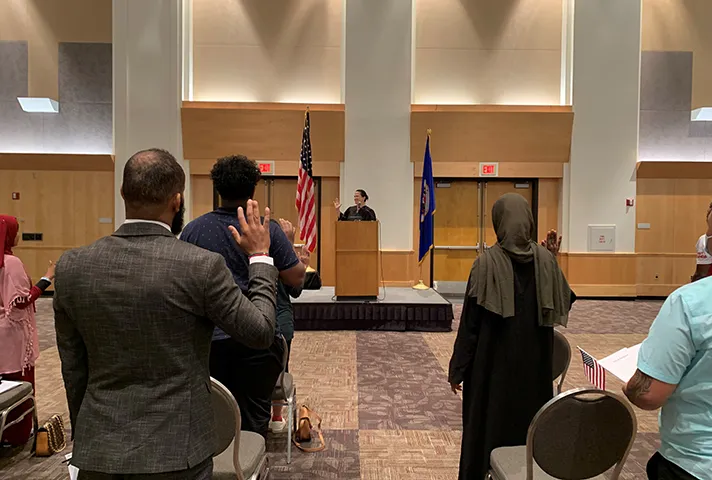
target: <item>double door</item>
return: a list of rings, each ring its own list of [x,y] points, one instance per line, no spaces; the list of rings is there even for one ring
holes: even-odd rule
[[[286,219],[291,222],[295,228],[296,232],[295,239],[295,246],[300,246],[304,243],[300,240],[299,222],[297,210],[295,205],[297,181],[297,177],[270,177],[261,179],[256,188],[253,199],[258,201],[261,211],[266,207],[270,208],[272,220]],[[318,265],[320,242],[317,240],[317,249],[311,254],[310,265],[313,269],[318,269]],[[316,206],[317,210],[316,214],[318,220],[320,217],[320,211],[319,190],[320,184],[318,180],[315,183]],[[215,200],[216,206],[219,206],[219,195],[215,194]]]
[[[479,254],[496,243],[497,239],[492,224],[491,211],[496,200],[506,193],[517,193],[527,199],[535,212],[536,205],[532,204],[535,197],[536,181],[519,180],[515,181],[500,180],[490,181],[482,181],[466,179],[446,180],[436,179],[436,192],[437,212],[434,216],[434,234],[433,279],[438,290],[444,293],[463,293],[473,262]]]

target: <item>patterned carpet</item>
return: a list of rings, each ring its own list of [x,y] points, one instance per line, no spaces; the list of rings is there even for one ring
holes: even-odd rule
[[[460,399],[450,392],[445,373],[456,333],[418,333],[346,332],[298,332],[293,344],[291,366],[298,386],[299,402],[308,404],[322,416],[328,449],[320,453],[308,455],[295,450],[292,464],[288,466],[284,456],[286,436],[276,436],[268,441],[272,479],[407,480],[449,480],[457,478],[461,434]],[[643,340],[650,325],[661,305],[660,301],[599,301],[583,300],[575,304],[568,329],[564,331],[572,346],[580,346],[599,358]],[[55,413],[67,414],[53,327],[50,299],[41,299],[38,303],[38,323],[42,353],[37,365],[37,395],[40,421]],[[59,455],[45,459],[30,458],[28,452],[1,452],[0,477],[9,480],[51,480],[68,478],[66,466]],[[637,410],[639,430],[635,446],[625,467],[622,479],[645,479],[645,464],[658,445],[657,413]],[[588,385],[575,356],[564,386],[570,388]],[[611,377],[608,388],[619,392],[622,384]],[[455,305],[455,316],[458,320],[462,306]]]

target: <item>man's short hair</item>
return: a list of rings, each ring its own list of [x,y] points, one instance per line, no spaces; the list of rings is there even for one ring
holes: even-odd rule
[[[184,192],[186,179],[183,169],[172,154],[162,149],[152,148],[138,152],[129,159],[124,168],[123,175],[122,194],[127,205],[133,208],[147,208],[165,205],[175,194]]]
[[[218,159],[211,171],[211,178],[216,189],[223,200],[234,201],[246,200],[252,198],[254,194],[256,186],[262,176],[256,163],[243,155],[230,155]]]

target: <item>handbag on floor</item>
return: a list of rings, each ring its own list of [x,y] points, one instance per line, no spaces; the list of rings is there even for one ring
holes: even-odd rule
[[[297,448],[308,453],[313,453],[325,450],[326,446],[321,428],[321,424],[322,420],[320,416],[314,412],[306,405],[302,405],[298,411],[298,420],[296,424],[296,430],[294,433],[293,441]],[[321,445],[314,447],[304,447],[302,443],[312,442],[312,428],[316,431]],[[316,420],[313,423],[312,419]]]
[[[63,450],[66,446],[66,436],[63,423],[61,416],[55,414],[50,417],[47,422],[38,429],[35,438],[35,455],[39,457],[48,457]]]

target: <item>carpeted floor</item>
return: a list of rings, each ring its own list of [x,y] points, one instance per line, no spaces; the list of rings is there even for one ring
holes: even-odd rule
[[[455,337],[453,333],[297,332],[290,364],[298,386],[299,402],[308,404],[322,416],[328,449],[322,453],[306,454],[296,451],[291,465],[287,466],[284,453],[286,436],[271,438],[268,447],[272,468],[272,479],[444,480],[457,478],[461,434],[460,399],[450,392],[445,373]],[[566,335],[573,347],[578,345],[600,358],[622,348],[642,341],[661,304],[657,301],[589,301],[576,302]],[[51,299],[40,299],[38,303],[38,324],[42,353],[37,365],[37,396],[40,421],[55,413],[68,417],[54,337]],[[30,458],[28,451],[0,453],[0,477],[8,480],[33,479],[52,480],[69,478],[61,454],[47,459]],[[645,479],[645,464],[658,445],[657,414],[638,410],[639,432],[622,479]],[[579,359],[575,356],[564,387],[587,386]],[[609,377],[608,388],[620,392],[621,383]],[[459,319],[461,305],[455,305],[455,318]]]

